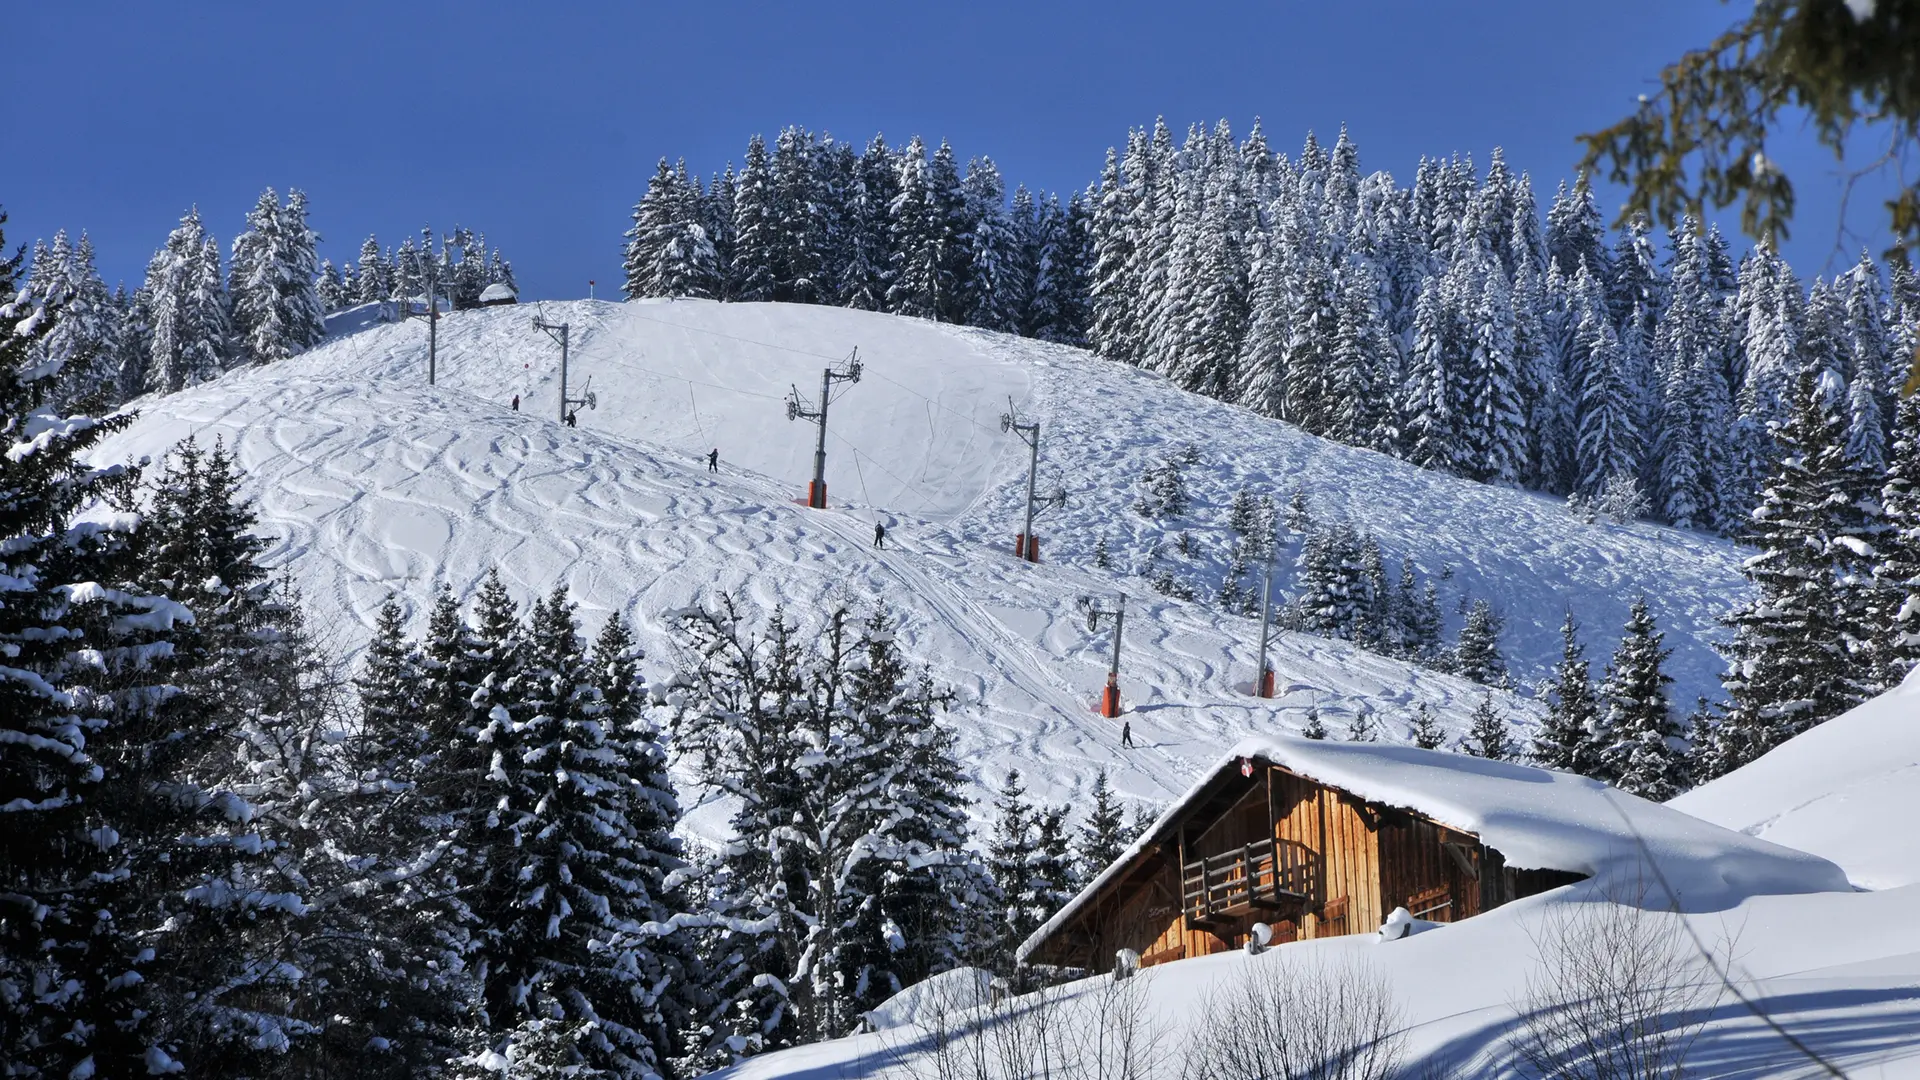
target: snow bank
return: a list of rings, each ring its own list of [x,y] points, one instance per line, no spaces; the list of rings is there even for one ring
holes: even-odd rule
[[[924,1024],[936,1015],[975,1008],[988,1003],[991,994],[992,972],[980,968],[964,967],[950,970],[930,977],[899,992],[864,1015],[869,1029],[876,1031],[890,1030],[913,1024]]]
[[[1707,821],[1832,860],[1861,888],[1882,889],[1920,883],[1920,830],[1912,826],[1920,816],[1920,673],[1918,669],[1904,684],[1859,707],[1798,736],[1741,769],[1677,797],[1667,805]]]

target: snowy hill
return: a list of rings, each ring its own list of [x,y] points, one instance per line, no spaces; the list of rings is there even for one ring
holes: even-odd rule
[[[1283,696],[1268,703],[1241,694],[1254,662],[1257,624],[1201,604],[1164,599],[1122,572],[1180,530],[1198,536],[1201,562],[1219,558],[1226,503],[1239,487],[1308,493],[1320,517],[1345,517],[1432,574],[1454,568],[1442,596],[1490,597],[1509,619],[1503,646],[1521,678],[1537,676],[1558,652],[1557,624],[1571,605],[1598,660],[1609,651],[1632,595],[1645,591],[1674,651],[1677,702],[1710,688],[1717,663],[1705,641],[1741,587],[1734,547],[1656,526],[1584,526],[1551,500],[1456,480],[1322,440],[1066,348],[880,314],[792,305],[570,302],[537,312],[571,326],[573,388],[590,382],[599,402],[572,430],[557,423],[557,349],[524,306],[458,313],[441,321],[437,387],[425,385],[427,326],[366,324],[288,362],[241,371],[175,396],[139,401],[140,421],[100,449],[103,458],[158,454],[189,433],[235,445],[279,561],[290,566],[320,626],[357,650],[383,597],[397,593],[417,621],[439,579],[465,594],[493,564],[522,601],[565,581],[592,629],[601,613],[620,607],[638,623],[656,675],[673,666],[660,615],[723,588],[810,614],[828,594],[883,598],[902,616],[902,643],[966,698],[960,752],[980,783],[992,785],[1017,764],[1041,798],[1068,799],[1106,765],[1122,795],[1165,801],[1204,763],[1246,734],[1292,730],[1316,701],[1335,732],[1363,707],[1403,738],[1405,713],[1422,701],[1457,729],[1482,688],[1308,634],[1281,634],[1273,652]],[[1043,427],[1042,485],[1068,488],[1067,508],[1041,521],[1047,561],[1032,567],[1010,557],[1025,487],[1026,448],[998,425],[1009,402]],[[813,427],[784,418],[787,387],[817,396],[821,369],[859,348],[865,378],[836,388],[830,421],[827,513],[795,506],[811,469]],[[1107,663],[1108,631],[1088,633],[1074,598],[1129,593],[1122,685],[1138,750],[1119,749],[1117,725],[1090,712]],[[1128,510],[1137,477],[1185,441],[1201,450],[1188,476],[1196,508],[1185,518],[1155,523]],[[1538,712],[1532,702],[1500,694],[1500,703],[1524,723]],[[1104,535],[1117,571],[1095,570],[1091,552]],[[888,549],[870,548],[873,521],[888,523]],[[703,457],[717,446],[723,469],[709,475]]]
[[[1792,739],[1749,765],[1674,799],[1669,805],[1720,825],[1824,857],[1840,865],[1860,889],[1883,889],[1920,885],[1920,834],[1909,825],[1920,815],[1920,671],[1900,687]]]

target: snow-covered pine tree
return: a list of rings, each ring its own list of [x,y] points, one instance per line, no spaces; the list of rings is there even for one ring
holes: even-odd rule
[[[965,962],[970,926],[992,888],[976,858],[965,848],[969,838],[964,778],[954,754],[952,730],[937,718],[954,701],[952,692],[936,686],[926,671],[913,672],[897,645],[893,618],[877,606],[861,628],[847,694],[848,708],[885,758],[898,758],[869,853],[849,876],[847,930],[839,971],[851,988],[851,1009],[863,1013],[909,985]]]
[[[757,134],[750,139],[735,194],[733,223],[734,251],[729,274],[727,293],[732,299],[746,303],[775,300],[782,240],[778,234],[780,225],[768,154],[762,137]]]
[[[674,191],[679,179],[664,155],[659,160],[646,192],[635,206],[632,215],[633,226],[625,233],[624,273],[623,296],[627,299],[662,295],[658,290],[662,247],[672,228],[672,218],[680,206]]]
[[[1088,336],[1089,344],[1101,356],[1121,362],[1135,362],[1134,300],[1136,291],[1132,276],[1134,254],[1133,219],[1134,186],[1123,182],[1117,150],[1109,146],[1098,186],[1098,200],[1092,208],[1090,226],[1093,248],[1093,259],[1088,286],[1091,314]],[[1133,158],[1136,134],[1129,133],[1129,159]]]
[[[299,190],[290,191],[288,205],[283,208],[272,188],[265,190],[246,219],[247,227],[233,242],[228,288],[235,331],[246,359],[254,363],[266,363],[288,357],[314,345],[325,336],[324,319],[314,286],[317,237],[306,224],[306,198]]]
[[[823,279],[827,240],[825,214],[814,163],[820,148],[812,133],[791,125],[777,136],[768,169],[772,226],[774,235],[772,277],[774,284],[772,300],[801,303],[818,303],[833,297],[829,281]]]
[[[941,242],[934,218],[936,210],[931,189],[924,145],[916,135],[899,156],[896,189],[889,211],[890,260],[886,310],[892,313],[927,318],[936,318],[941,275]]]
[[[487,1012],[495,1025],[535,1018],[592,1022],[579,1046],[590,1065],[633,1079],[663,1072],[695,977],[683,950],[655,948],[662,926],[677,913],[661,883],[675,866],[662,813],[675,808],[671,789],[644,791],[638,781],[662,782],[664,774],[630,712],[636,687],[631,655],[600,658],[626,672],[598,672],[578,633],[573,604],[563,586],[533,606],[525,631],[523,661],[516,672],[492,682],[485,734],[491,737],[496,778],[488,793],[499,799],[486,824],[501,839],[492,852],[500,904],[481,919]],[[628,697],[628,716],[612,715],[596,684],[616,683]],[[490,641],[487,613],[483,611],[482,639]]]
[[[1301,737],[1311,740],[1325,740],[1328,735],[1328,731],[1317,707],[1317,702],[1310,703],[1300,731]]]
[[[1515,345],[1515,317],[1508,283],[1500,268],[1483,255],[1471,322],[1472,334],[1467,370],[1471,385],[1462,432],[1470,455],[1462,463],[1465,473],[1476,480],[1517,487],[1528,470],[1524,373]]]
[[[849,234],[846,238],[840,288],[841,304],[858,309],[874,311],[886,310],[888,281],[892,260],[890,211],[899,186],[898,166],[884,139],[877,134],[869,143],[856,166],[848,198],[847,221]]]
[[[1664,634],[1658,631],[1644,596],[1634,601],[1621,643],[1615,652],[1599,691],[1607,740],[1601,756],[1606,778],[1621,789],[1655,802],[1664,802],[1688,788],[1687,749],[1668,700],[1666,688],[1673,681],[1661,668],[1671,651],[1663,647]]]
[[[1432,665],[1441,658],[1443,621],[1436,587],[1432,581],[1420,582],[1411,558],[1403,559],[1398,588],[1398,606],[1402,624],[1401,635],[1403,655],[1414,662]]]
[[[1424,701],[1416,705],[1413,721],[1409,731],[1409,736],[1414,745],[1420,749],[1435,750],[1442,748],[1445,741],[1445,732],[1439,725],[1430,708]]]
[[[1563,181],[1548,211],[1545,238],[1548,259],[1559,266],[1562,273],[1571,276],[1576,275],[1584,265],[1593,276],[1605,280],[1610,278],[1610,258],[1605,246],[1605,225],[1585,172],[1580,172],[1570,189]]]
[[[1597,280],[1583,269],[1573,285],[1574,351],[1568,364],[1577,381],[1576,410],[1577,435],[1574,490],[1584,495],[1596,494],[1613,475],[1638,477],[1641,467],[1639,391],[1631,378],[1632,361],[1611,322]]]
[[[138,853],[124,843],[115,814],[138,808],[137,792],[110,793],[128,781],[117,767],[135,740],[117,728],[142,722],[158,695],[137,693],[143,680],[157,690],[163,678],[141,672],[158,647],[164,648],[184,610],[164,597],[113,588],[130,568],[129,536],[105,527],[66,528],[82,509],[124,487],[130,477],[125,467],[98,468],[87,459],[90,448],[132,421],[130,417],[67,423],[53,405],[53,375],[29,360],[45,318],[18,297],[19,258],[0,249],[0,404],[0,426],[16,449],[25,430],[42,430],[30,453],[0,454],[0,486],[11,494],[0,508],[0,572],[9,583],[0,614],[0,642],[14,677],[0,680],[0,732],[10,748],[0,774],[0,802],[14,809],[0,864],[0,1056],[23,1075],[61,1076],[133,1073],[172,1066],[180,1049],[158,1016],[142,969],[154,962],[114,901],[121,899],[108,883],[132,874]],[[122,669],[118,685],[90,686],[100,669],[89,655]],[[155,629],[128,633],[134,622],[132,615]]]
[[[1841,281],[1845,319],[1841,334],[1843,367],[1849,382],[1849,425],[1847,448],[1849,464],[1864,475],[1877,475],[1883,470],[1889,449],[1888,435],[1896,398],[1893,391],[1906,381],[1906,364],[1895,361],[1893,343],[1883,320],[1888,303],[1881,289],[1881,278],[1870,253],[1863,250],[1855,265]]]
[[[1842,576],[1852,576],[1863,556],[1843,540],[1858,542],[1858,506],[1849,494],[1857,484],[1844,460],[1845,415],[1836,405],[1837,388],[1808,371],[1801,375],[1792,421],[1773,433],[1782,455],[1752,516],[1748,537],[1760,550],[1743,568],[1759,595],[1726,617],[1735,637],[1723,650],[1730,666],[1722,678],[1731,702],[1715,736],[1718,745],[1710,756],[1727,768],[1737,768],[1787,739],[1850,708],[1869,696],[1871,672],[1862,671],[1847,643],[1860,629],[1840,624],[1842,613],[1851,606],[1840,597]]]
[[[1494,706],[1490,692],[1483,695],[1482,701],[1475,706],[1470,716],[1469,729],[1458,742],[1459,749],[1469,755],[1494,760],[1509,760],[1516,754],[1508,722],[1504,714]]]
[[[1899,684],[1920,660],[1920,394],[1901,399],[1894,415],[1892,447],[1879,496],[1884,530],[1879,542],[1880,558],[1872,573],[1879,587],[1871,617],[1872,630],[1881,644],[1874,684],[1883,688]]]
[[[286,205],[279,210],[280,265],[280,302],[285,311],[283,319],[290,349],[297,354],[318,344],[326,337],[325,310],[316,291],[319,269],[318,245],[321,239],[308,223],[309,204],[306,192],[290,188]]]
[[[1350,716],[1347,726],[1347,742],[1373,742],[1378,740],[1377,726],[1370,711],[1365,706],[1361,706]]]
[[[969,160],[962,188],[968,231],[966,235],[968,274],[965,285],[965,324],[1002,332],[1019,332],[1022,314],[1030,303],[1030,274],[1023,269],[1022,245],[1007,214],[1004,183],[991,158],[982,157]]]
[[[148,294],[151,317],[151,355],[146,371],[145,389],[168,394],[215,377],[226,367],[232,335],[220,270],[218,243],[205,232],[196,210],[190,210],[149,263],[144,291]]]
[[[998,911],[990,961],[997,970],[1012,970],[1014,949],[1046,918],[1032,914],[1037,887],[1034,866],[1042,853],[1038,847],[1037,828],[1041,814],[1028,800],[1019,770],[1010,769],[995,798],[992,832],[986,846],[987,864],[996,895],[995,902]]]
[[[393,294],[392,271],[390,260],[383,256],[376,236],[370,234],[361,245],[358,262],[355,269],[355,303],[362,304],[371,303],[389,299]]]
[[[1400,403],[1400,452],[1405,459],[1420,467],[1450,472],[1456,464],[1455,430],[1457,425],[1450,389],[1457,376],[1451,371],[1452,347],[1449,338],[1450,322],[1441,278],[1428,277],[1420,288],[1412,326],[1413,340],[1408,359],[1408,372]]]
[[[35,439],[33,454],[5,454],[0,480],[15,495],[0,524],[10,596],[0,615],[0,642],[21,677],[0,686],[21,765],[2,771],[6,803],[33,818],[9,841],[7,895],[29,904],[4,923],[11,942],[0,950],[0,980],[11,986],[0,1056],[48,1075],[162,1073],[190,1068],[216,1075],[261,1070],[314,1029],[288,1013],[298,985],[274,952],[306,909],[294,854],[266,812],[275,808],[276,776],[249,775],[247,760],[273,721],[220,694],[223,675],[273,645],[267,636],[224,656],[206,648],[211,639],[233,649],[245,641],[219,637],[216,612],[206,611],[208,626],[165,590],[199,569],[190,556],[232,552],[240,565],[217,566],[233,582],[264,574],[251,559],[258,549],[230,531],[252,521],[220,483],[179,498],[177,470],[162,475],[160,507],[133,524],[70,524],[111,493],[117,506],[134,500],[125,468],[84,465],[74,456],[127,421],[60,417],[47,405],[51,371],[21,363],[33,346],[40,315],[9,305],[0,318],[25,316],[0,348],[0,429],[53,432]],[[189,503],[205,536],[183,537],[165,507]],[[186,588],[214,592],[220,583],[191,578]],[[14,269],[0,266],[0,286]]]
[[[1595,738],[1603,733],[1589,665],[1578,637],[1578,626],[1570,609],[1562,625],[1563,656],[1555,668],[1548,688],[1547,715],[1531,742],[1530,755],[1535,763],[1547,768],[1604,778],[1604,759]]]
[[[1121,806],[1113,795],[1106,770],[1102,768],[1097,773],[1089,792],[1089,805],[1086,817],[1080,829],[1077,848],[1078,876],[1083,881],[1090,881],[1123,855],[1128,842],[1127,830]]]
[[[1658,315],[1665,307],[1665,283],[1659,270],[1657,248],[1651,237],[1651,224],[1644,214],[1634,214],[1618,238],[1605,281],[1606,302],[1615,330],[1623,341],[1633,336],[1644,343],[1653,340]],[[1603,268],[1595,266],[1592,270],[1597,276]]]
[[[114,348],[121,314],[95,269],[92,243],[84,233],[77,246],[70,244],[64,231],[57,232],[50,247],[35,244],[34,258],[26,284],[27,303],[43,312],[48,326],[35,338],[34,363],[58,365],[57,395],[61,402],[84,403],[94,408],[116,406],[123,398]]]
[[[1504,622],[1487,599],[1475,599],[1468,609],[1452,658],[1453,671],[1465,678],[1490,686],[1505,686],[1508,679],[1508,668],[1497,646]]]
[[[1326,436],[1351,445],[1391,452],[1399,442],[1391,410],[1383,407],[1383,391],[1397,384],[1398,359],[1379,304],[1380,285],[1370,264],[1356,259],[1343,261],[1338,288],[1330,378],[1333,407]]]

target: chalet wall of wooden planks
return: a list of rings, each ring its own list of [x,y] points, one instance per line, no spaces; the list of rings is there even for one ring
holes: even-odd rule
[[[1221,768],[1184,802],[1180,813],[1157,824],[1152,837],[1067,918],[1024,949],[1030,962],[1106,972],[1120,948],[1137,950],[1144,966],[1244,947],[1258,921],[1271,926],[1275,943],[1373,931],[1395,907],[1405,906],[1424,919],[1455,922],[1516,899],[1582,879],[1580,874],[1555,870],[1515,871],[1477,837],[1410,811],[1373,803],[1264,760],[1249,759],[1238,768]]]

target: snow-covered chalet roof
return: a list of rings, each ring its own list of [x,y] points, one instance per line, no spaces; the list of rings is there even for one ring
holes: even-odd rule
[[[517,299],[517,294],[512,287],[503,282],[498,282],[489,285],[482,291],[478,298],[481,303],[485,303],[501,301],[509,301]]]
[[[1224,772],[1237,772],[1243,759],[1267,762],[1378,805],[1411,811],[1454,829],[1475,834],[1515,868],[1569,871],[1627,888],[1645,887],[1657,895],[1659,887],[1644,860],[1653,859],[1686,911],[1715,910],[1751,895],[1849,890],[1842,870],[1827,860],[1740,834],[1581,776],[1512,763],[1394,744],[1341,742],[1272,736],[1246,739],[1224,755],[1121,856],[1022,944],[1017,955],[1023,960],[1113,882],[1173,833]]]

